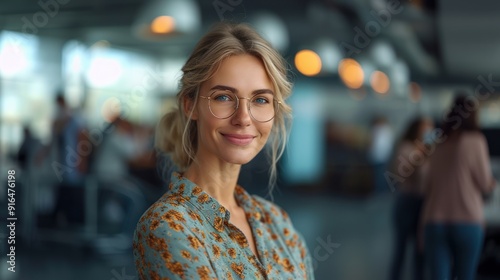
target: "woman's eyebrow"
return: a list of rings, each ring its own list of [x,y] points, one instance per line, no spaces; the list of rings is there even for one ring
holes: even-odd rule
[[[270,89],[259,89],[254,91],[253,90],[252,95],[261,94],[270,94],[274,95],[274,92]]]
[[[217,90],[225,90],[230,91],[234,93],[236,93],[239,91],[235,88],[223,85],[216,85],[211,88],[210,87],[210,91]]]
[[[235,93],[235,95],[239,91],[235,88],[229,86],[221,85],[216,85],[211,88],[210,87],[210,91],[217,90],[226,90]],[[269,93],[274,95],[274,92],[270,89],[257,89],[259,90],[254,90],[252,93],[252,95]]]

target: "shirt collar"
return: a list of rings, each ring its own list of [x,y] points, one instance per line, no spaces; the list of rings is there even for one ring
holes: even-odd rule
[[[223,231],[223,225],[229,222],[230,217],[230,213],[216,200],[194,183],[177,172],[173,172],[171,176],[171,182],[169,185],[169,196],[181,203],[185,203],[187,201],[200,211],[218,231]],[[235,198],[237,202],[244,210],[248,219],[262,220],[262,210],[257,201],[250,196],[241,186],[237,185],[235,189]]]
[[[259,221],[263,218],[263,212],[259,203],[249,194],[240,186],[238,184],[235,189],[235,198],[237,202],[244,210],[248,219],[253,219]]]

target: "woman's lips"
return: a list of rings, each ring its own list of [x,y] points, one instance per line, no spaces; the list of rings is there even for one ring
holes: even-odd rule
[[[251,143],[255,137],[252,135],[232,134],[222,134],[226,140],[235,145],[245,146]]]

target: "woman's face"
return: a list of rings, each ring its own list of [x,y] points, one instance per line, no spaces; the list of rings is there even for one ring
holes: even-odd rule
[[[224,119],[216,118],[211,112],[208,105],[209,100],[205,98],[199,98],[194,111],[192,118],[197,121],[198,135],[198,147],[196,157],[198,161],[207,163],[215,160],[235,164],[246,164],[254,158],[264,146],[268,139],[273,125],[273,120],[266,122],[258,122],[252,118],[248,109],[248,99],[240,99],[238,109],[231,117]],[[229,56],[223,60],[220,66],[211,79],[201,85],[199,95],[207,97],[216,89],[226,89],[233,93],[239,98],[251,98],[257,93],[262,93],[272,98],[274,94],[274,89],[261,60],[248,54]],[[215,104],[212,98],[211,104]]]

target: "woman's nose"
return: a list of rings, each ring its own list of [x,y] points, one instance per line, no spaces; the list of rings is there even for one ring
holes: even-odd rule
[[[234,116],[233,117],[233,123],[238,125],[247,126],[251,124],[252,120],[251,121],[250,108],[250,100],[249,100],[245,98],[239,98],[239,102],[238,107]]]

